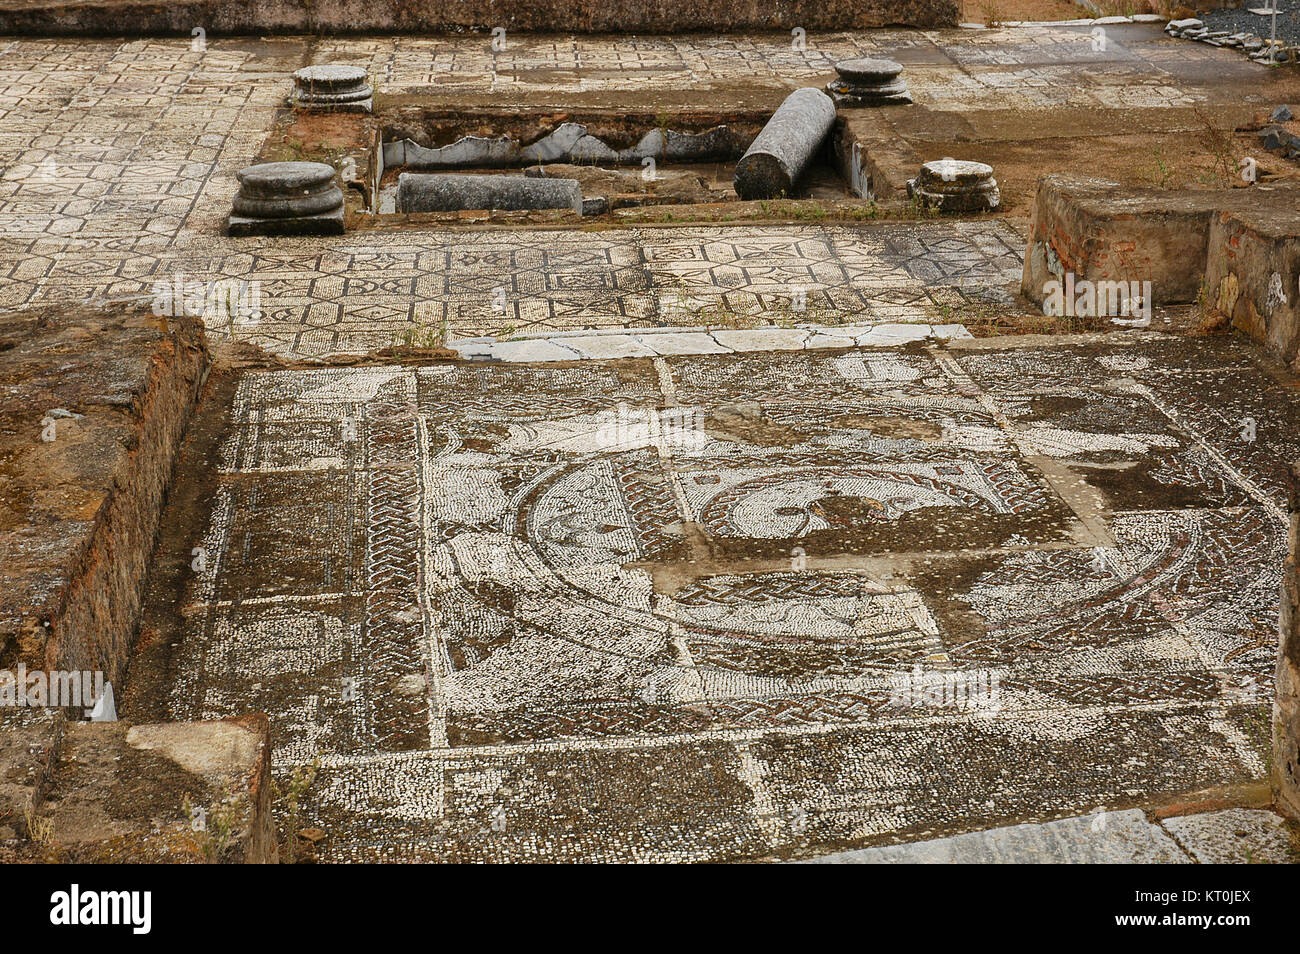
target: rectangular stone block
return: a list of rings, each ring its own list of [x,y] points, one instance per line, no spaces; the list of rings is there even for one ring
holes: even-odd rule
[[[1211,214],[1223,193],[1179,192],[1152,189],[1132,190],[1109,181],[1051,174],[1041,178],[1035,200],[1031,230],[1022,277],[1021,291],[1035,303],[1043,303],[1046,283],[1060,280],[1063,272],[1073,272],[1076,281],[1151,281],[1153,304],[1195,302],[1204,275]]]
[[[1208,303],[1239,329],[1265,345],[1287,363],[1296,361],[1300,346],[1300,213],[1268,203],[1258,208],[1245,208],[1217,213],[1211,220],[1205,280]]]
[[[1069,271],[1077,282],[1151,282],[1152,305],[1203,303],[1209,317],[1219,314],[1287,362],[1294,362],[1300,349],[1300,216],[1295,209],[1300,192],[1288,183],[1227,190],[1181,190],[1133,189],[1103,180],[1051,174],[1040,179],[1022,275],[1022,293],[1042,305],[1048,281],[1059,281]]]

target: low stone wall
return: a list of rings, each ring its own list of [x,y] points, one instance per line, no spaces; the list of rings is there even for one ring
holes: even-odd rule
[[[1269,349],[1290,363],[1300,358],[1300,215],[1292,207],[1278,208],[1270,204],[1262,209],[1242,208],[1217,214],[1211,220],[1205,278],[1207,296],[1211,305],[1237,328],[1266,344]]]
[[[162,3],[157,0],[39,0],[0,10],[0,35],[105,35],[136,34],[189,35],[196,26],[209,36],[323,33],[432,33],[503,28],[509,31],[555,33],[667,33],[697,31],[782,30],[837,31],[894,25],[928,28],[957,25],[959,8],[956,0],[844,0],[833,4],[804,0],[510,0],[448,0],[434,3],[417,0],[257,0],[194,0]]]
[[[841,173],[857,195],[872,198],[879,202],[908,202],[907,180],[916,175],[923,161],[919,154],[902,138],[876,109],[859,109],[842,112],[840,121],[832,134],[832,149]]]
[[[1294,210],[1300,201],[1300,190],[1289,184],[1261,185],[1243,189],[1189,191],[1129,188],[1104,180],[1052,175],[1039,181],[1022,278],[1022,293],[1042,305],[1047,284],[1071,272],[1076,282],[1151,282],[1151,304],[1184,304],[1203,301],[1208,314],[1216,314],[1262,343],[1286,362],[1296,362],[1300,348],[1300,215]]]
[[[1071,271],[1079,281],[1151,281],[1156,305],[1195,301],[1205,272],[1210,220],[1215,199],[1208,193],[1184,193],[1161,190],[1131,190],[1109,181],[1050,174],[1040,180],[1034,206],[1029,243],[1022,276],[1022,292],[1032,300],[1042,304],[1045,284]]]
[[[1277,808],[1300,821],[1300,463],[1291,469],[1289,555],[1284,568],[1281,605],[1280,644],[1276,673],[1276,696],[1273,725],[1274,747],[1273,786]]]
[[[180,441],[210,361],[198,319],[159,319],[149,314],[68,309],[42,314],[23,312],[0,320],[0,383],[5,397],[0,412],[0,668],[100,671],[108,681],[119,683],[124,675],[139,611],[143,581]]]

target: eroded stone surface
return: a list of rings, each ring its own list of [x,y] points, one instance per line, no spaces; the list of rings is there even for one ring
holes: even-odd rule
[[[317,162],[290,161],[255,164],[238,171],[239,191],[232,201],[232,212],[227,223],[227,232],[231,237],[341,234],[344,226],[344,199],[342,191],[334,182],[335,171],[332,166]]]
[[[119,723],[73,723],[68,726],[50,791],[38,814],[49,821],[52,833],[45,849],[53,860],[88,863],[263,863],[274,861],[277,853],[271,809],[270,738],[267,720],[259,715],[235,718],[159,725]]]
[[[563,290],[532,277],[534,245],[476,238],[469,254],[488,254],[495,263],[519,253],[521,265],[497,266],[478,283],[456,248],[466,236],[438,230],[308,242],[225,238],[220,233],[237,187],[233,172],[256,160],[303,62],[345,64],[365,69],[386,93],[422,95],[452,103],[592,98],[607,104],[631,91],[648,100],[729,105],[738,89],[774,105],[791,86],[826,82],[837,61],[867,56],[906,59],[909,84],[919,106],[938,112],[991,118],[1008,108],[1042,123],[1077,121],[1082,109],[1107,122],[1141,110],[1149,125],[1270,95],[1257,89],[1255,66],[1209,46],[1169,44],[1156,27],[1107,28],[1114,40],[1103,53],[1088,52],[1088,34],[1056,26],[1010,30],[818,33],[803,51],[792,51],[789,35],[583,37],[513,36],[504,51],[493,51],[482,37],[335,37],[250,44],[210,34],[202,50],[185,39],[88,40],[16,39],[0,41],[0,157],[0,309],[148,295],[159,279],[262,281],[275,300],[256,326],[234,327],[236,338],[293,357],[385,348],[404,333],[447,325],[457,334],[682,322],[661,314],[665,300],[622,283],[619,256],[627,246],[558,240],[560,251],[596,261],[582,294],[567,273]],[[870,319],[932,321],[935,305],[966,305],[970,284],[960,292],[933,288],[973,252],[953,248],[942,233],[904,228],[897,235],[855,229],[851,243],[869,253],[838,283],[827,284],[800,262],[801,278],[780,276],[771,293],[789,296],[791,283],[805,285],[813,305],[841,317],[859,313]],[[696,311],[717,308],[768,324],[777,317],[749,274],[740,291],[712,284],[679,296],[670,286],[667,307],[684,297]],[[714,230],[727,243],[739,232],[747,248],[778,234],[787,247],[820,230]],[[494,287],[510,288],[513,275],[527,275],[528,304],[509,299],[504,317],[492,309]],[[971,244],[1019,259],[1024,242],[1005,232]],[[693,252],[671,251],[718,265],[702,240]],[[218,338],[231,333],[230,322],[211,317]],[[409,247],[414,241],[435,251],[424,258]],[[892,269],[895,289],[877,280]]]
[[[891,60],[871,58],[858,58],[838,62],[834,65],[839,79],[831,82],[827,88],[839,105],[853,107],[907,104],[912,101],[905,82],[899,77],[903,66]]]
[[[575,3],[570,0],[515,0],[506,16],[492,0],[475,0],[447,5],[413,5],[395,0],[338,3],[323,7],[280,0],[268,0],[256,7],[234,0],[199,3],[187,0],[165,8],[131,0],[93,6],[69,0],[39,0],[0,10],[0,33],[96,35],[117,33],[124,16],[142,32],[190,35],[191,25],[201,18],[215,34],[402,32],[422,35],[471,31],[487,32],[507,22],[511,31],[568,30],[596,33],[632,32],[639,33],[791,27],[814,30],[875,27],[900,23],[917,27],[956,26],[959,6],[954,0],[845,0],[832,8],[811,0],[681,0],[669,5],[633,0],[604,0],[598,3]]]
[[[7,859],[8,842],[14,842],[20,836],[30,836],[29,825],[33,806],[38,809],[51,783],[58,751],[66,726],[65,717],[60,710],[23,707],[0,708],[0,859]]]
[[[324,752],[325,774],[311,804],[331,857],[711,859],[796,854],[987,825],[1258,776],[1263,766],[1247,730],[1262,714],[1281,551],[1279,461],[1296,455],[1292,394],[1232,344],[1195,342],[1016,351],[921,342],[937,310],[994,302],[1024,243],[1005,225],[788,226],[514,234],[430,229],[303,242],[218,237],[241,168],[263,149],[293,71],[307,61],[349,61],[373,73],[386,92],[501,105],[584,97],[604,105],[653,84],[652,101],[775,104],[791,86],[824,83],[836,59],[898,51],[933,117],[997,124],[1001,111],[1032,113],[1035,123],[1173,122],[1174,111],[1262,96],[1210,50],[1175,50],[1128,30],[1084,72],[1085,33],[1033,28],[1018,34],[825,34],[797,52],[786,37],[519,38],[497,52],[477,37],[230,41],[1,42],[0,308],[143,295],[177,274],[264,282],[269,307],[251,323],[208,315],[216,334],[296,357],[368,350],[409,329],[447,326],[461,333],[703,323],[718,308],[767,324],[788,319],[797,289],[857,343],[912,342],[884,352],[637,359],[602,365],[355,368],[251,375],[196,540],[216,556],[183,591],[182,649],[165,716],[230,714],[265,704],[286,739],[282,771]],[[653,352],[724,350],[713,330],[638,337]],[[558,338],[507,343],[523,356],[574,353]],[[997,710],[967,705],[990,687],[997,674]],[[784,329],[768,342],[809,343]]]
[[[597,334],[566,333],[502,341],[489,337],[450,340],[447,348],[470,360],[509,361],[563,361],[668,355],[713,354],[766,351],[797,351],[807,349],[831,349],[899,344],[929,339],[942,340],[973,337],[962,325],[884,324],[877,325],[813,326],[790,328],[763,327],[729,330],[694,329],[643,331],[608,331]]]
[[[806,86],[790,94],[737,163],[734,179],[735,190],[742,199],[770,199],[792,194],[795,185],[820,149],[835,120],[835,108],[831,99],[819,90]]]
[[[1144,281],[1151,300],[1161,303],[1202,301],[1205,318],[1233,325],[1261,342],[1286,362],[1294,362],[1300,353],[1300,295],[1291,294],[1290,262],[1300,244],[1300,217],[1294,210],[1297,193],[1293,183],[1262,184],[1248,190],[1177,190],[1124,188],[1113,182],[1065,175],[1049,175],[1040,182],[1021,286],[1026,297],[1046,304],[1050,288],[1082,281],[1117,288]]]
[[[292,102],[297,107],[311,109],[328,109],[369,112],[372,106],[373,90],[366,72],[362,67],[330,64],[324,64],[305,67],[294,72],[293,77],[295,87]]]
[[[1273,790],[1279,807],[1291,817],[1300,819],[1300,463],[1292,466],[1289,503],[1290,519],[1289,554],[1285,565],[1281,595],[1280,635],[1276,668],[1276,698],[1272,721],[1273,747]]]
[[[535,178],[518,175],[474,175],[402,173],[399,177],[397,205],[399,211],[406,213],[456,211],[471,209],[495,209],[516,210],[561,208],[581,214],[583,198],[580,185],[576,179],[554,178]]]
[[[1000,192],[991,166],[983,163],[946,157],[924,163],[917,177],[908,183],[908,191],[925,204],[946,212],[963,212],[994,211],[1000,206]]]
[[[1230,809],[1165,819],[1162,824],[1200,864],[1239,864],[1296,863],[1297,854],[1283,819],[1273,812],[1264,810]]]
[[[146,568],[177,449],[207,367],[208,355],[196,318],[181,315],[162,319],[142,310],[97,312],[82,308],[65,311],[36,311],[0,317],[0,584],[0,656],[9,670],[20,661],[30,668],[100,671],[113,682],[125,671]]]

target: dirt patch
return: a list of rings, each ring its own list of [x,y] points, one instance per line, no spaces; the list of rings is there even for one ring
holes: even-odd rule
[[[868,428],[875,437],[891,439],[911,439],[929,441],[936,441],[941,438],[943,430],[941,426],[928,420],[898,417],[871,417],[860,415],[842,415],[833,422],[836,427],[855,428]]]
[[[269,729],[264,715],[229,720],[161,725],[134,725],[128,722],[70,724],[49,797],[40,812],[48,825],[43,844],[51,859],[66,863],[184,863],[263,862],[274,860],[275,846],[270,836]]]
[[[1145,459],[1104,467],[1090,467],[1082,465],[1072,465],[1071,469],[1085,477],[1088,483],[1105,494],[1110,511],[1177,509],[1212,507],[1220,504],[1205,497],[1203,489],[1176,482],[1167,475],[1162,481],[1156,475],[1161,462],[1157,459]]]
[[[364,114],[306,110],[285,111],[287,122],[277,128],[278,136],[272,135],[259,157],[260,161],[330,161],[342,155],[352,155],[369,149],[373,140],[370,119]]]
[[[805,438],[798,430],[772,420],[764,415],[758,402],[747,402],[740,404],[717,408],[708,413],[703,424],[705,432],[711,437],[721,440],[742,442],[764,446],[795,446]]]
[[[489,422],[480,424],[471,434],[471,436],[462,437],[461,444],[466,450],[480,452],[491,452],[503,441],[509,437],[510,431],[509,427],[498,423]]]
[[[987,628],[981,616],[972,609],[967,597],[971,589],[983,578],[997,569],[1002,559],[994,554],[970,558],[941,558],[925,559],[913,565],[909,580],[925,597],[926,604],[951,646],[956,647],[968,642],[984,638],[987,634]]]
[[[1038,541],[1065,540],[1074,514],[1062,505],[1026,516],[988,513],[951,507],[923,507],[903,513],[891,520],[885,521],[883,507],[873,506],[864,499],[860,502],[847,500],[836,503],[826,500],[816,502],[817,512],[832,526],[812,531],[799,538],[779,541],[715,538],[717,551],[729,559],[747,555],[775,556],[781,554],[788,556],[792,545],[799,544],[811,556],[917,552],[993,548],[1005,544],[1010,538],[1022,536]]]

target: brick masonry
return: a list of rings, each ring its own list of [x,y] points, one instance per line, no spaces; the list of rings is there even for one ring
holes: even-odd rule
[[[1295,214],[1296,190],[1284,184],[1246,189],[1190,191],[1127,188],[1110,181],[1051,174],[1040,179],[1020,288],[1032,301],[1043,303],[1046,284],[1071,272],[1077,282],[1151,282],[1152,305],[1201,303],[1206,318],[1244,331],[1286,362],[1294,362],[1300,352],[1300,277],[1295,264],[1300,247],[1300,215]]]

